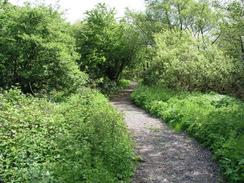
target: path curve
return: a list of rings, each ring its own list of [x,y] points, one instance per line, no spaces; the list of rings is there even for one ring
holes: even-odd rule
[[[138,166],[132,181],[134,183],[216,183],[223,182],[220,175],[218,167],[211,157],[211,153],[208,151],[200,147],[198,143],[183,133],[177,133],[167,127],[168,126],[158,119],[152,117],[134,105],[130,100],[130,94],[134,87],[129,88],[129,89],[122,91],[112,99],[112,103],[117,109],[123,113],[128,127],[135,141],[137,153],[142,159]]]

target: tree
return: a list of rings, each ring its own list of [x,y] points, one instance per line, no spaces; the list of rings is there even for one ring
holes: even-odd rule
[[[49,7],[40,6],[34,7],[27,5],[23,7],[19,7],[6,3],[1,3],[0,16],[0,87],[8,88],[14,85],[20,85],[21,89],[25,92],[33,93],[40,90],[60,90],[66,88],[72,88],[78,85],[79,82],[84,82],[82,75],[75,62],[78,56],[74,49],[75,49],[75,41],[70,32],[70,25],[63,20],[58,12]]]
[[[234,58],[238,60],[242,60],[244,63],[244,31],[243,33],[244,27],[244,2],[242,1],[238,1],[238,0],[231,3],[230,3],[226,6],[222,6],[222,9],[226,10],[225,11],[226,17],[225,15],[225,20],[221,25],[221,36],[218,42],[218,43],[223,50],[229,55]]]
[[[81,70],[89,74],[92,79],[107,78],[113,81],[117,81],[120,77],[123,70],[133,60],[133,56],[135,53],[135,43],[136,35],[131,32],[132,31],[125,21],[118,22],[115,17],[115,13],[114,9],[107,8],[105,4],[98,4],[95,9],[87,12],[87,16],[85,20],[81,24],[76,32],[76,36],[78,51],[81,56],[78,62]]]
[[[146,12],[137,14],[131,14],[131,18],[138,27],[139,30],[141,30],[145,37],[149,39],[151,43],[154,44],[153,39],[153,35],[160,32],[168,29],[172,30],[176,28],[182,31],[190,31],[197,37],[202,37],[204,41],[205,36],[209,36],[209,34],[214,34],[212,33],[216,31],[218,24],[217,24],[220,14],[214,10],[212,5],[207,1],[185,0],[146,0]]]

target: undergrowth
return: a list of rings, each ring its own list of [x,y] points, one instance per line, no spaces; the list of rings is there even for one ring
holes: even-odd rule
[[[110,105],[105,97],[97,92],[89,89],[82,89],[76,94],[63,98],[57,94],[54,96],[44,98],[40,98],[24,95],[19,90],[13,89],[8,91],[1,91],[0,97],[0,182],[11,183],[21,183],[25,182],[36,183],[50,182],[55,183],[65,182],[69,183],[80,182],[94,183],[105,182],[107,183],[128,182],[132,174],[134,165],[133,160],[134,155],[132,145],[125,126],[119,113]]]

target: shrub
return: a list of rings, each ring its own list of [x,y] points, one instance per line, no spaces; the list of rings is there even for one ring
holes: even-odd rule
[[[132,95],[132,99],[137,105],[141,106],[151,113],[163,119],[171,126],[178,130],[182,130],[186,131],[213,152],[215,158],[219,161],[224,173],[230,182],[243,182],[244,180],[244,122],[244,103],[237,100],[231,97],[214,93],[205,94],[194,92],[193,93],[173,90],[160,87],[152,87],[140,86]]]
[[[5,182],[29,182],[33,183],[38,182],[117,182],[121,181],[128,182],[133,170],[133,152],[130,140],[120,114],[111,107],[106,98],[97,92],[89,89],[82,89],[78,94],[74,94],[62,100],[63,101],[59,103],[56,96],[51,100],[23,95],[19,90],[11,90],[0,93],[0,139],[1,143],[0,148],[0,177]]]
[[[144,83],[150,85],[157,84],[171,88],[179,88],[191,91],[195,90],[202,91],[216,91],[222,93],[234,94],[239,96],[243,96],[243,74],[244,69],[243,64],[228,57],[219,49],[215,46],[210,44],[207,39],[203,44],[201,40],[193,39],[191,33],[185,32],[181,32],[177,30],[170,31],[164,31],[155,35],[156,49],[156,54],[151,64],[151,67],[144,73]]]

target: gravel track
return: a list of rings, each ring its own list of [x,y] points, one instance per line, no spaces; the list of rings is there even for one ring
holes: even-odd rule
[[[203,149],[196,141],[190,138],[184,133],[176,133],[160,120],[152,117],[145,112],[134,105],[130,100],[130,94],[134,88],[133,87],[122,91],[112,99],[112,104],[120,111],[124,113],[124,117],[128,127],[134,139],[136,146],[136,151],[141,160],[139,163],[132,181],[134,183],[219,183],[224,181],[221,178],[219,169],[215,162],[212,160],[211,153],[207,150]]]

